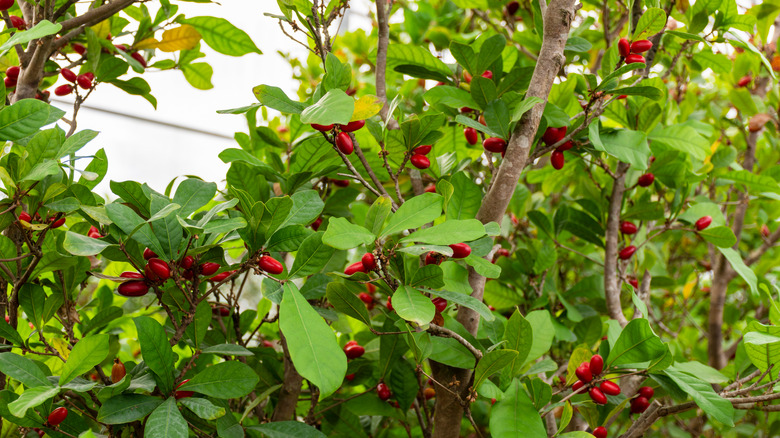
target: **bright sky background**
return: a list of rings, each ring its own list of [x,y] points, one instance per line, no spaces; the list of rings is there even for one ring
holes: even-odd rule
[[[282,51],[304,58],[305,49],[289,40],[281,32],[275,19],[262,15],[266,13],[280,14],[276,1],[268,0],[226,0],[222,5],[178,2],[180,12],[189,17],[207,15],[225,18],[249,34],[255,43],[265,54],[233,57],[217,54],[202,43],[202,48],[214,70],[212,81],[214,88],[206,91],[196,90],[187,83],[180,71],[146,72],[143,76],[150,84],[158,103],[157,111],[142,97],[129,95],[109,84],[99,86],[84,105],[210,132],[216,136],[168,127],[81,107],[77,118],[78,128],[100,131],[100,135],[83,149],[79,155],[88,155],[103,147],[108,155],[108,174],[96,191],[102,195],[110,194],[108,180],[122,181],[129,180],[144,182],[161,192],[174,177],[185,175],[197,175],[208,181],[222,182],[228,167],[217,157],[220,151],[237,145],[232,138],[234,132],[247,130],[243,116],[216,114],[217,110],[244,106],[256,102],[251,88],[262,83],[280,87],[290,94],[296,89],[291,68],[276,51]],[[366,19],[368,0],[352,0],[353,9],[348,18],[349,28],[369,25]],[[72,99],[68,97],[53,103],[69,113],[66,117],[70,118],[72,110]],[[115,39],[116,44],[133,42],[128,37]],[[151,1],[148,5],[153,15],[158,6]],[[89,161],[81,160],[76,167],[83,168]]]

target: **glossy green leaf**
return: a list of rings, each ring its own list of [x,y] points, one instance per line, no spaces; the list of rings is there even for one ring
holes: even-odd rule
[[[758,281],[756,275],[751,268],[746,265],[742,259],[739,253],[732,248],[728,248],[718,247],[718,249],[730,263],[732,267],[748,285],[753,294],[758,294],[757,281]]]
[[[506,367],[511,365],[518,357],[518,352],[513,350],[503,349],[491,351],[484,355],[479,361],[475,370],[474,379],[474,386],[478,388],[483,381],[492,375],[501,371]]]
[[[314,123],[324,125],[335,124],[347,124],[351,119],[354,108],[354,99],[343,91],[339,89],[329,91],[316,103],[308,107],[301,112],[301,123],[310,124]]]
[[[495,438],[509,438],[542,437],[547,435],[542,419],[518,379],[514,379],[505,392],[503,398],[493,406],[489,420],[491,435]]]
[[[345,218],[338,218],[334,217],[329,220],[327,229],[322,237],[322,242],[334,248],[343,250],[355,248],[361,245],[369,245],[373,243],[376,238],[372,232],[361,226],[351,223]]]
[[[61,373],[59,383],[62,386],[77,376],[85,373],[104,360],[107,356],[109,352],[109,335],[105,334],[97,334],[80,339],[72,349]]]
[[[173,397],[170,397],[156,408],[149,416],[145,424],[144,431],[144,437],[152,438],[155,437],[185,438],[189,437],[189,429],[186,421],[180,412]]]
[[[212,397],[222,399],[243,397],[252,391],[259,381],[259,378],[252,368],[241,362],[235,361],[223,362],[210,366],[194,376],[190,380],[179,387],[180,390],[188,390],[203,394]]]
[[[645,39],[663,30],[666,24],[667,18],[664,10],[656,7],[651,7],[646,10],[640,18],[634,30],[634,36],[633,40],[638,40]]]
[[[715,392],[710,384],[695,377],[678,370],[673,366],[665,369],[665,374],[670,378],[686,393],[691,396],[696,403],[703,411],[714,419],[727,426],[733,427],[734,423],[733,419],[735,412],[731,402],[721,397]]]
[[[242,356],[254,356],[254,353],[244,347],[234,344],[230,344],[226,343],[224,344],[217,344],[203,349],[202,352],[204,354],[215,354],[219,355]]]
[[[605,366],[619,366],[623,365],[630,368],[646,368],[651,364],[663,358],[668,352],[668,348],[652,330],[646,319],[634,319],[623,329],[611,350],[609,356],[605,362]]]
[[[163,402],[158,398],[140,394],[122,394],[111,398],[104,402],[98,412],[97,420],[102,423],[107,424],[126,424],[143,418],[156,409]]]
[[[485,321],[491,321],[495,320],[495,317],[488,307],[481,301],[467,294],[442,290],[430,290],[429,292],[434,295],[444,298],[449,302],[457,304],[460,306],[466,307],[477,312]]]
[[[20,417],[24,417],[28,409],[35,408],[60,393],[61,388],[49,386],[37,386],[39,387],[30,388],[26,390],[14,401],[8,404],[8,409],[13,416]]]
[[[360,321],[369,326],[371,326],[370,317],[365,304],[351,291],[342,283],[336,282],[332,282],[327,285],[326,296],[328,301],[336,310]]]
[[[392,296],[392,302],[395,312],[402,318],[408,321],[412,321],[420,325],[425,325],[432,321],[435,314],[436,310],[431,300],[415,289],[407,286],[400,286]]]
[[[698,234],[708,242],[718,247],[729,248],[733,246],[737,241],[736,237],[731,229],[725,226],[720,226],[716,227],[710,227],[698,232]]]
[[[417,228],[439,217],[442,213],[443,197],[440,195],[432,193],[425,193],[409,199],[393,214],[379,237],[383,237],[400,232],[406,229],[410,229]]]
[[[216,406],[208,400],[204,398],[198,398],[190,397],[179,400],[179,402],[201,418],[205,420],[214,420],[223,416],[226,412],[225,408]]]
[[[29,388],[44,386],[52,386],[52,385],[41,370],[32,360],[17,354],[10,352],[0,353],[0,372],[20,382]]]
[[[318,430],[304,423],[295,421],[282,421],[280,422],[275,422],[259,425],[249,426],[248,429],[259,432],[264,436],[268,438],[326,438],[324,434]]]
[[[149,317],[143,316],[139,316],[134,319],[138,334],[138,339],[140,343],[142,358],[155,375],[155,379],[160,388],[163,393],[169,393],[173,388],[173,384],[174,356],[166,334],[162,326],[155,320]]]
[[[68,231],[66,231],[65,238],[63,242],[63,248],[71,254],[78,256],[91,256],[99,254],[106,248],[110,246],[110,243],[104,241]]]
[[[531,350],[534,338],[534,334],[531,325],[518,310],[515,310],[507,322],[503,338],[506,342],[504,348],[518,352],[517,356],[513,358],[507,371],[511,377],[518,375],[525,362]]]
[[[240,56],[251,53],[263,54],[262,53],[247,34],[224,18],[220,18],[207,16],[188,18],[182,21],[192,26],[200,33],[204,40],[211,48],[220,53],[232,56]]]
[[[452,219],[431,227],[419,230],[400,240],[401,243],[410,242],[426,243],[436,245],[446,245],[476,240],[485,235],[485,230],[484,226],[480,221],[475,219],[457,220]]]
[[[752,363],[763,372],[767,370],[770,365],[780,363],[780,327],[771,326],[762,324],[756,321],[752,321],[747,328],[747,332],[744,336],[743,341],[746,353]]]
[[[41,38],[45,36],[57,34],[62,29],[62,25],[58,23],[53,23],[47,20],[42,20],[33,27],[28,30],[14,33],[11,37],[0,46],[0,52],[4,53],[13,47],[18,44],[23,44],[33,40]]]
[[[323,238],[324,232],[317,232],[308,236],[301,244],[297,251],[293,265],[289,272],[289,278],[304,277],[319,272],[328,262],[335,252],[334,248],[323,243]]]

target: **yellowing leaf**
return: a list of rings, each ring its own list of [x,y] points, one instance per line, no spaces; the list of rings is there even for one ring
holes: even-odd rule
[[[370,95],[364,95],[355,102],[353,114],[350,121],[363,120],[370,118],[379,113],[384,103],[376,96]]]
[[[70,351],[68,347],[68,343],[62,339],[58,338],[55,338],[49,342],[60,354],[63,358],[63,359],[67,360],[69,356]]]
[[[160,43],[157,39],[153,38],[148,38],[139,42],[133,46],[133,48],[138,50],[151,49],[156,49]]]
[[[164,52],[173,52],[181,50],[188,50],[194,48],[199,43],[201,36],[195,28],[189,25],[183,25],[179,27],[167,30],[162,35],[162,40],[157,46],[157,48]]]
[[[694,287],[696,286],[697,282],[696,280],[689,281],[691,282],[686,283],[683,289],[683,296],[685,299],[689,299],[692,295],[694,291]]]
[[[110,32],[110,25],[109,20],[103,20],[90,28],[96,33],[99,38],[103,39],[107,37]]]

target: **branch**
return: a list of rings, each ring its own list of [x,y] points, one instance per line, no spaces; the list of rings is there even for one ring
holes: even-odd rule
[[[353,142],[354,147],[354,151],[357,156],[368,174],[381,193],[391,199],[393,211],[397,210],[398,204],[392,198],[385,188],[382,183],[377,177],[375,173],[367,161],[356,139]]]
[[[383,121],[391,120],[388,126],[391,129],[398,129],[398,123],[392,118],[392,114],[388,114],[388,107],[386,77],[387,56],[389,41],[389,19],[388,14],[392,5],[388,9],[386,0],[376,0],[378,36],[376,68],[375,73],[375,84],[377,95],[383,102],[383,106],[380,111],[380,115]]]
[[[91,9],[87,12],[76,17],[61,22],[62,28],[61,32],[65,32],[83,25],[91,26],[111,17],[111,16],[134,3],[135,0],[115,0],[97,8]]]
[[[453,331],[444,327],[439,326],[435,324],[431,324],[427,331],[432,334],[438,336],[451,338],[456,340],[464,346],[474,355],[477,360],[481,359],[483,355],[481,351],[475,347],[473,345],[460,335]]]
[[[623,313],[620,301],[621,287],[617,271],[618,263],[618,253],[620,218],[625,187],[625,174],[629,167],[627,163],[619,162],[617,169],[610,200],[606,230],[606,241],[605,260],[604,279],[606,303],[610,318],[617,320],[624,328],[628,322]]]

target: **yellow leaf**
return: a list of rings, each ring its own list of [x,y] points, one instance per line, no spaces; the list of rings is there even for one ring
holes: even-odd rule
[[[173,52],[181,50],[188,50],[196,47],[202,37],[195,28],[189,25],[183,25],[179,27],[167,30],[162,35],[162,40],[157,46],[157,48],[164,52]]]
[[[153,38],[148,38],[139,42],[133,46],[133,48],[138,50],[151,49],[156,49],[160,43],[157,39]]]
[[[384,103],[376,96],[370,95],[365,95],[359,98],[355,103],[353,114],[350,121],[363,120],[370,118],[379,113]]]
[[[58,338],[55,338],[49,342],[59,353],[66,361],[69,356],[70,351],[68,347],[68,343],[62,339]]]
[[[109,35],[110,31],[110,25],[109,20],[103,20],[90,28],[96,33],[99,38],[104,39]]]
[[[697,283],[696,279],[693,280],[686,283],[683,289],[683,296],[685,299],[689,299],[692,295],[694,291],[694,287],[695,287]]]

